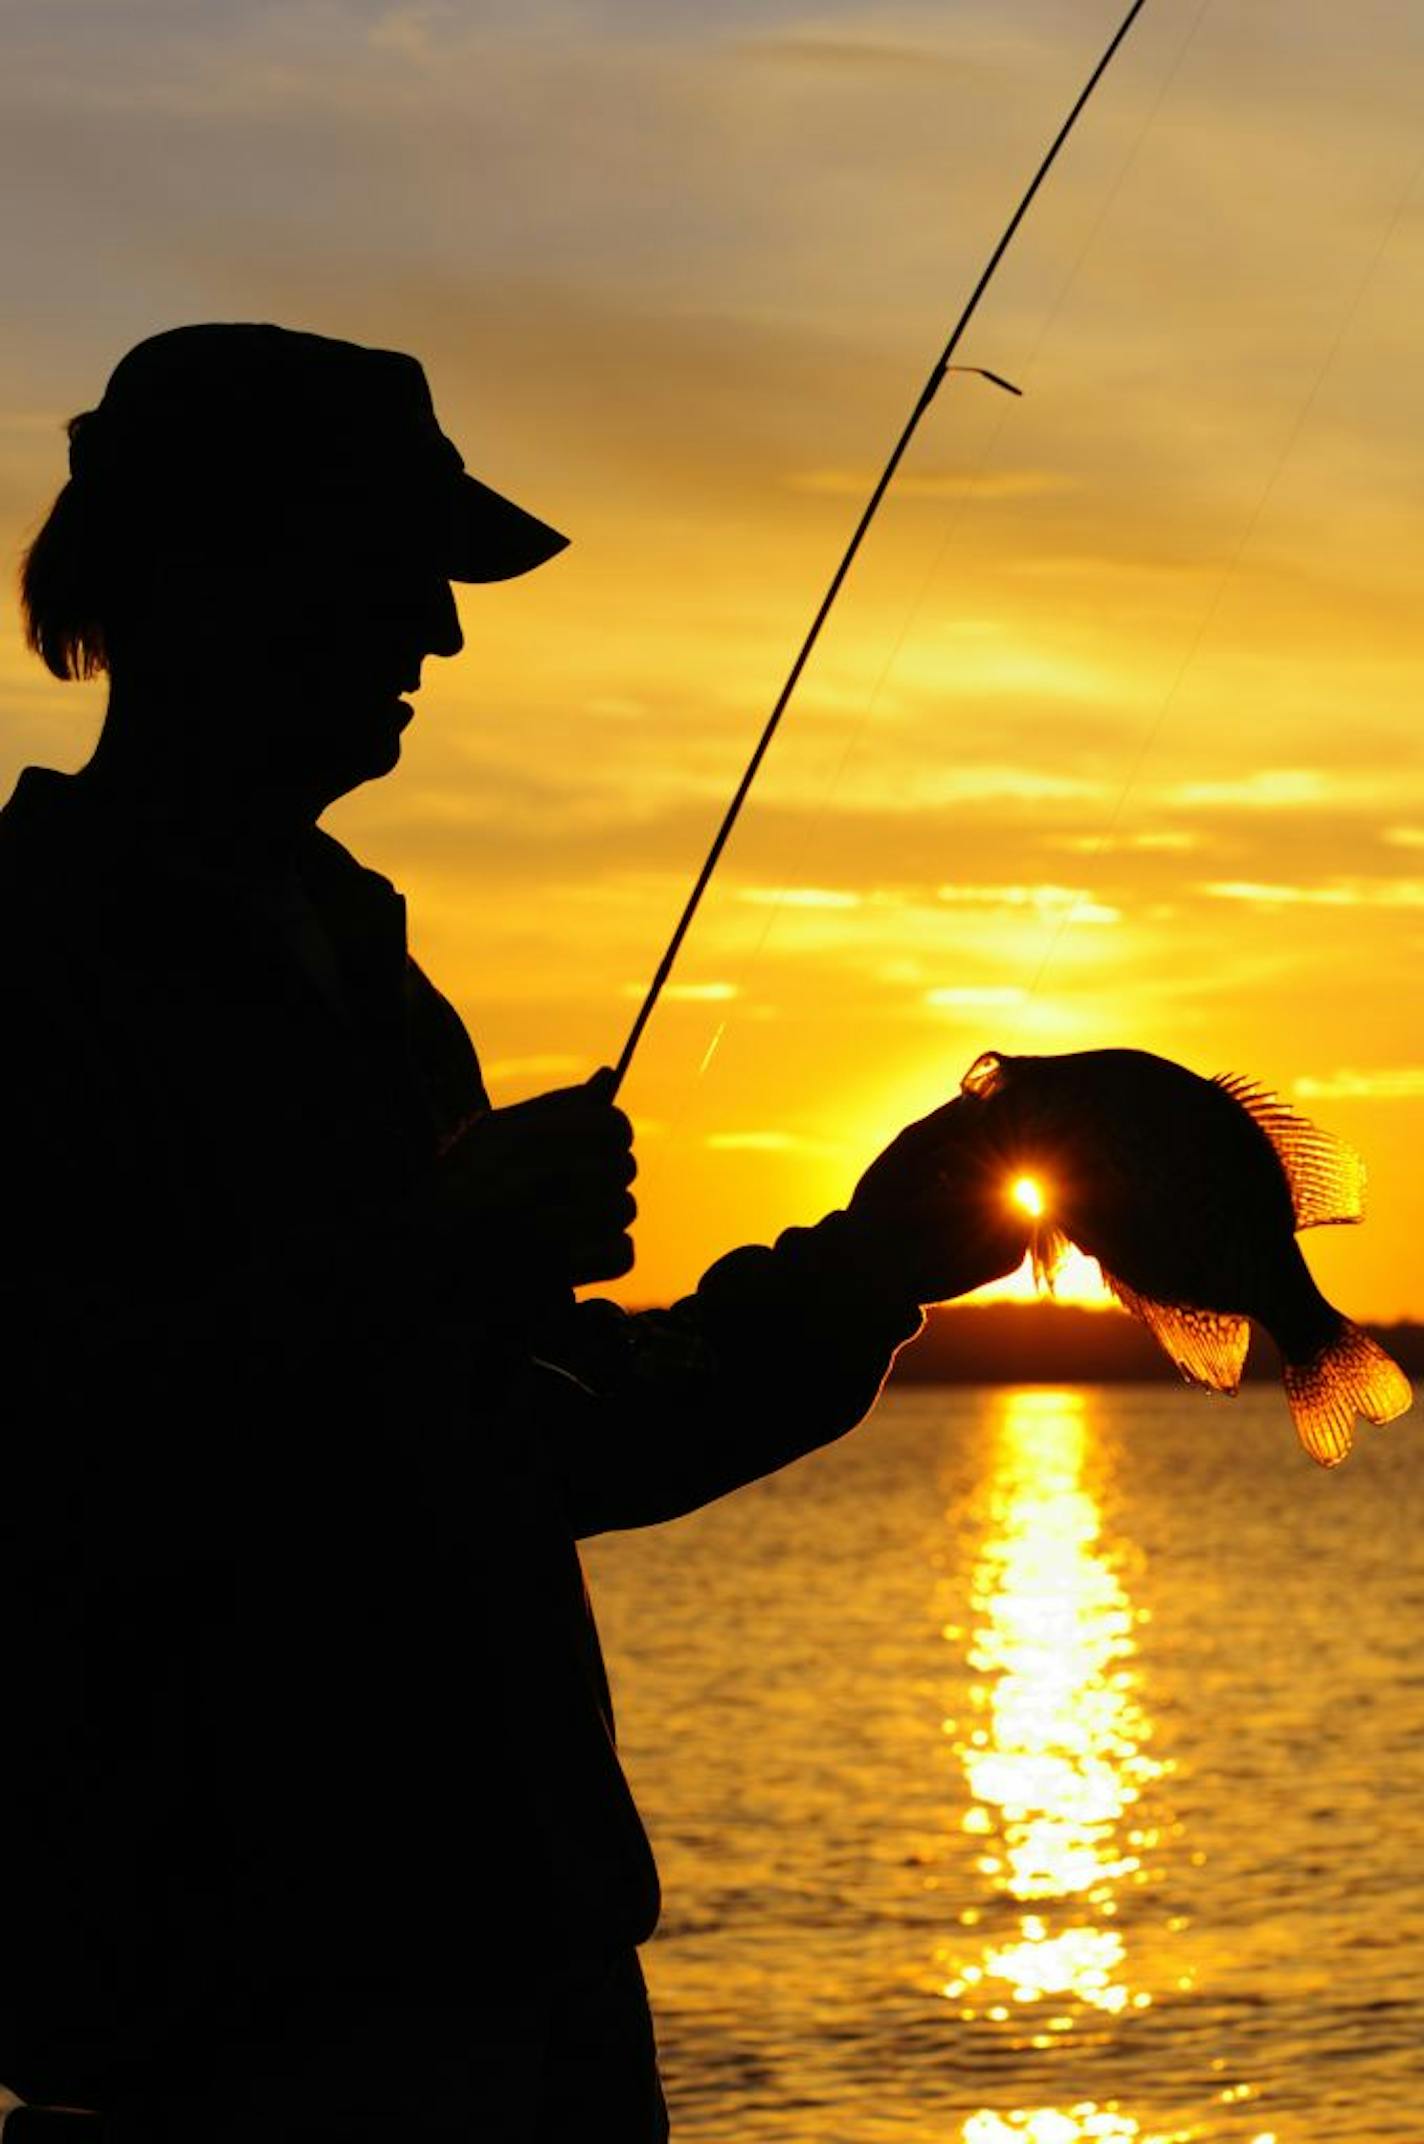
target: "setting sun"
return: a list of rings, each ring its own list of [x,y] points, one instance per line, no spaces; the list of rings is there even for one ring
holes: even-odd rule
[[[1045,1208],[1043,1188],[1037,1180],[1030,1176],[1022,1176],[1013,1183],[1010,1194],[1013,1201],[1027,1214],[1036,1219],[1042,1218]]]

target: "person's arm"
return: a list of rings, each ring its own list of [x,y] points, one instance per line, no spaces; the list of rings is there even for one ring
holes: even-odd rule
[[[606,1302],[584,1303],[544,1336],[538,1350],[549,1367],[537,1415],[575,1532],[584,1535],[678,1517],[845,1434],[872,1408],[898,1350],[922,1325],[921,1304],[963,1293],[1013,1269],[1023,1257],[1027,1224],[1006,1205],[993,1113],[978,1102],[956,1102],[906,1133],[867,1172],[847,1209],[811,1227],[787,1230],[772,1247],[747,1246],[716,1262],[691,1295],[666,1310],[629,1314]]]
[[[582,1303],[536,1344],[547,1378],[535,1412],[577,1536],[654,1523],[684,1514],[841,1436],[869,1412],[899,1347],[919,1330],[921,1307],[902,1291],[888,1291],[867,1266],[842,1213],[812,1228],[788,1230],[772,1247],[744,1246],[716,1262],[693,1294],[665,1309],[630,1313],[603,1299]],[[560,1376],[577,1389],[560,1390]]]
[[[428,1083],[433,1146],[396,1195],[389,1168],[373,1170],[368,1198],[348,1173],[327,1171],[337,1198],[297,1194],[279,1210],[246,1198],[241,1159],[261,1138],[262,1115],[226,1090],[186,1146],[162,1110],[165,1047],[185,1037],[157,1023],[139,1055],[110,1041],[103,987],[70,988],[64,941],[5,960],[8,1047],[0,1058],[0,1146],[7,1214],[0,1246],[0,1356],[10,1389],[143,1375],[145,1384],[182,1378],[182,1355],[218,1363],[235,1347],[269,1354],[275,1363],[317,1359],[345,1336],[392,1342],[457,1322],[492,1355],[522,1353],[530,1329],[571,1303],[574,1284],[613,1278],[632,1264],[631,1127],[608,1097],[611,1074],[501,1110],[490,1109],[472,1048],[456,1015],[411,963],[415,1053]],[[310,1145],[319,1153],[326,1126],[313,1122]]]

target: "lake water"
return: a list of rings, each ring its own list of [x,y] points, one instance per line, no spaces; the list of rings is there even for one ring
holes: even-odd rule
[[[665,1922],[645,1954],[678,2144],[1188,2144],[1365,2144],[1424,2139],[1424,1569],[1419,1550],[1424,1473],[1415,1421],[1366,1433],[1344,1469],[1325,1475],[1299,1454],[1281,1395],[1262,1387],[1228,1403],[1159,1387],[897,1391],[843,1443],[674,1526],[590,1543],[588,1568],[614,1678],[622,1747],[664,1870]]]

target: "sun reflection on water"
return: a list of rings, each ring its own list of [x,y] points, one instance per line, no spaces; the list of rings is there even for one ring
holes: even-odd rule
[[[970,1796],[962,1827],[981,1846],[973,1861],[989,1899],[961,1915],[967,1939],[942,1953],[942,1993],[966,2024],[1013,2031],[1018,2045],[1040,2053],[1068,2045],[1089,2019],[1126,2018],[1151,2006],[1151,1990],[1137,1984],[1117,1918],[1124,1889],[1150,1880],[1147,1857],[1157,1835],[1138,1820],[1138,1797],[1165,1768],[1149,1754],[1150,1725],[1139,1697],[1135,1631],[1142,1620],[1101,1542],[1102,1514],[1087,1482],[1088,1394],[1028,1389],[1002,1395],[988,1526],[974,1575],[968,1659],[974,1677],[968,1726],[948,1724]],[[1189,2132],[1150,2135],[1114,2101],[1075,2100],[1067,2105],[976,2110],[962,2125],[963,2144],[1184,2144]]]
[[[1141,1872],[1140,1855],[1120,1831],[1124,1816],[1159,1766],[1144,1753],[1149,1729],[1134,1693],[1135,1613],[1115,1572],[1095,1547],[1102,1526],[1098,1506],[1082,1480],[1087,1431],[1085,1394],[1029,1390],[1007,1393],[991,1512],[993,1527],[974,1577],[971,1667],[985,1679],[973,1692],[982,1720],[958,1748],[975,1809],[994,1846],[978,1860],[979,1870],[1021,1902],[1085,1895],[1099,1908],[1112,1906],[1112,1886]],[[1024,1922],[1030,1946],[1051,1940],[1041,1920]]]
[[[1084,2144],[1084,2140],[1092,2140],[1092,2144],[1143,2144],[1139,2124],[1116,2112],[1098,2107],[1095,2102],[1083,2102],[1067,2110],[1046,2109],[1018,2110],[1007,2120],[986,2111],[971,2117],[962,2130],[964,2144]]]

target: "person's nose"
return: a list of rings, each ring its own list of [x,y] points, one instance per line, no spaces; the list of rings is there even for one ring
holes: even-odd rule
[[[452,657],[460,653],[465,643],[451,584],[441,578],[437,588],[432,588],[428,616],[424,622],[425,652],[440,657]]]

